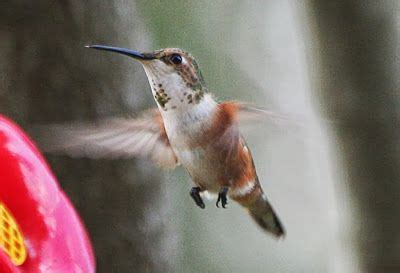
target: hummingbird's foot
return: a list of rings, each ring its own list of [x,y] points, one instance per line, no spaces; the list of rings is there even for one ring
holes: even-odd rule
[[[221,202],[222,208],[226,208],[227,202],[228,204],[227,199],[227,193],[229,188],[227,187],[223,187],[220,191],[218,195],[218,199],[217,200],[216,205],[219,209],[219,202]]]
[[[205,208],[205,205],[200,195],[200,192],[203,190],[199,187],[192,187],[191,191],[190,189],[190,194],[194,201],[195,201],[196,205],[203,209]]]

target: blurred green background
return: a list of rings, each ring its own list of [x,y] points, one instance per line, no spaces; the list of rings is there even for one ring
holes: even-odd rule
[[[28,130],[34,124],[95,120],[106,117],[132,115],[155,105],[142,67],[128,58],[86,50],[83,46],[87,44],[105,44],[145,51],[168,47],[184,48],[196,57],[209,88],[221,100],[234,99],[254,103],[258,106],[302,118],[304,126],[267,123],[244,133],[252,150],[261,182],[287,229],[287,238],[277,241],[261,232],[238,205],[230,203],[227,210],[216,209],[213,201],[206,202],[207,210],[196,208],[188,193],[191,186],[190,178],[181,168],[172,172],[160,172],[150,162],[139,160],[102,160],[74,159],[64,156],[46,155],[61,184],[83,217],[94,245],[99,272],[400,272],[400,221],[399,217],[400,205],[400,94],[399,83],[400,1],[272,1],[163,1],[127,0],[93,1],[8,0],[0,2],[0,111]]]

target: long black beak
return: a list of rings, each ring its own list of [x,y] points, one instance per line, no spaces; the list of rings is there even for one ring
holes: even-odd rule
[[[133,50],[122,48],[109,46],[97,45],[88,45],[84,47],[100,50],[115,52],[121,54],[131,57],[135,59],[142,60],[150,60],[155,58],[153,54],[145,53],[141,53]]]

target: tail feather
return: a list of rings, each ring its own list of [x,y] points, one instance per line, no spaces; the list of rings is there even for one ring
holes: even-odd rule
[[[281,237],[285,235],[285,231],[283,226],[273,208],[264,195],[260,194],[259,198],[252,204],[248,208],[249,212],[251,216],[255,221],[263,230],[271,233],[277,237]]]

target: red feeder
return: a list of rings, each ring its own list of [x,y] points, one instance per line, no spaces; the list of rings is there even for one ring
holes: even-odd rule
[[[86,232],[76,212],[68,199],[59,187],[57,181],[40,153],[25,134],[14,124],[0,115],[0,273],[91,273],[95,272],[93,252]]]

